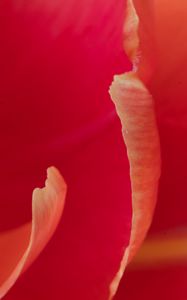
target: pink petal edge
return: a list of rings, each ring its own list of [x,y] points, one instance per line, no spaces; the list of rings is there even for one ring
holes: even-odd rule
[[[14,284],[22,272],[26,270],[29,266],[37,257],[46,245],[52,236],[60,220],[64,207],[66,192],[66,185],[62,177],[57,169],[51,166],[47,171],[47,179],[45,183],[45,187],[41,189],[37,188],[33,191],[32,202],[32,222],[24,225],[18,228],[1,234],[0,237],[0,262],[2,262],[0,276],[0,299],[2,299],[8,291]]]
[[[127,151],[130,165],[130,172],[132,191],[132,206],[133,210],[132,225],[130,243],[124,254],[120,267],[110,286],[110,299],[114,296],[126,266],[131,260],[142,243],[150,226],[157,198],[158,183],[160,175],[160,146],[154,108],[154,100],[146,87],[139,77],[138,67],[139,65],[139,50],[140,46],[138,31],[139,19],[132,1],[128,0],[127,13],[125,25],[125,48],[129,56],[133,62],[133,71],[122,75],[115,76],[112,84],[110,90],[111,97],[116,107],[117,112],[121,121],[124,140],[127,147]]]

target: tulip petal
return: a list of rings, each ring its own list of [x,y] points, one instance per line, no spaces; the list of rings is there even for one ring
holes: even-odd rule
[[[136,48],[135,58],[138,63],[138,68],[137,72],[140,78],[144,83],[148,84],[156,67],[157,63],[157,57],[156,53],[157,47],[156,47],[155,24],[155,0],[152,1],[148,0],[138,1],[140,0],[133,0],[128,2],[130,3],[129,7],[129,11],[134,10],[134,17],[138,18],[137,34],[138,36],[138,44]],[[128,21],[125,28],[125,31],[128,26]]]
[[[0,299],[5,295],[15,282],[23,271],[25,271],[28,267],[36,258],[44,248],[54,232],[60,219],[63,210],[66,191],[66,184],[58,171],[53,166],[47,170],[47,179],[44,188],[40,189],[38,188],[33,191],[32,210],[32,222],[24,225],[17,229],[0,234],[0,264],[1,268],[0,273]]]
[[[126,40],[127,51],[130,57],[134,62],[134,71],[129,72],[124,75],[115,76],[110,91],[111,97],[115,104],[117,112],[121,121],[124,140],[126,144],[130,166],[130,170],[132,193],[132,199],[133,213],[131,235],[129,246],[125,252],[119,271],[111,284],[111,296],[114,295],[127,263],[132,259],[145,237],[151,223],[157,197],[158,182],[160,175],[160,154],[159,137],[156,122],[153,97],[140,79],[138,67],[139,67],[137,56],[139,50],[141,49],[139,41],[141,37],[138,33],[138,17],[132,2],[128,1],[128,13],[125,28],[129,34],[129,40]]]
[[[95,133],[100,132],[104,120],[109,115],[115,115],[113,105],[109,100],[108,87],[112,80],[113,75],[131,67],[123,49],[123,41],[122,28],[125,11],[125,0],[98,1],[90,0],[77,1],[73,0],[34,0],[30,1],[20,0],[2,0],[0,6],[1,15],[0,22],[0,42],[3,46],[0,50],[0,63],[1,67],[0,78],[1,83],[0,90],[1,168],[2,194],[0,231],[5,230],[25,223],[30,220],[30,194],[34,187],[43,182],[43,171],[49,165],[57,164],[67,180],[66,172],[74,174],[75,170],[71,164],[73,153],[77,153],[77,146],[93,139],[93,126]],[[15,186],[13,195],[7,188],[11,183]],[[15,199],[11,202],[12,210],[6,204],[9,199]],[[12,214],[8,223],[5,216]],[[23,197],[14,197],[15,191]],[[24,179],[24,189],[20,184]],[[17,208],[21,206],[22,210]]]
[[[178,226],[186,226],[187,213],[186,206],[186,187],[187,143],[185,137],[187,133],[186,125],[187,115],[187,107],[186,103],[187,95],[186,81],[187,75],[187,59],[186,61],[187,45],[186,41],[187,31],[186,21],[187,15],[187,2],[184,0],[175,1],[177,0],[145,0],[141,1],[135,0],[134,2],[140,21],[143,25],[139,31],[141,35],[141,44],[145,49],[141,49],[141,56],[139,74],[147,85],[155,101],[155,106],[160,137],[160,141],[162,152],[162,175],[160,181],[158,196],[158,203],[152,227],[152,231],[159,231]],[[170,212],[168,215],[168,207]]]
[[[5,183],[10,186],[10,182],[16,182],[17,190],[24,177],[26,193],[29,192],[30,186],[40,179],[40,173],[45,165],[57,164],[68,182],[68,195],[67,205],[62,220],[63,226],[60,226],[55,238],[56,246],[49,246],[36,264],[25,273],[6,298],[33,299],[98,299],[108,299],[108,287],[118,269],[124,250],[128,246],[131,226],[131,203],[129,169],[125,148],[120,131],[120,125],[108,94],[108,88],[114,74],[132,68],[123,49],[123,39],[122,28],[125,11],[125,0],[98,1],[90,0],[77,1],[73,0],[41,1],[19,1],[20,6],[12,7],[12,3],[18,3],[18,1],[2,0],[1,9],[3,16],[0,20],[2,43],[5,47],[0,50],[3,68],[1,74],[2,85],[1,96],[4,105],[1,111],[2,128],[6,128],[3,141],[3,171],[9,164]],[[21,198],[15,197],[13,204],[16,208],[21,207],[11,219],[11,225],[5,218],[3,226],[15,226],[19,220],[20,224],[28,220],[28,197],[22,194]],[[7,199],[13,199],[7,196],[2,206],[7,209]],[[34,171],[37,167],[37,176]],[[15,170],[12,175],[11,170]]]

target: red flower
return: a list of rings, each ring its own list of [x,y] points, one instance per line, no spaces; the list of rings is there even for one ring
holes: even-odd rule
[[[173,90],[168,84],[173,68],[179,65],[185,52],[177,47],[184,38],[182,33],[168,55],[168,45],[174,43],[171,35],[167,33],[170,26],[174,29],[171,17],[167,18],[168,3],[145,1],[103,0],[99,1],[85,0],[80,1],[70,0],[40,0],[30,1],[2,0],[0,6],[1,69],[1,87],[0,91],[1,107],[1,179],[2,183],[0,253],[0,297],[4,296],[22,272],[23,274],[9,293],[4,297],[8,300],[17,299],[110,299],[115,293],[126,266],[141,244],[151,223],[157,196],[158,183],[160,172],[160,137],[163,164],[161,182],[159,189],[159,200],[169,191],[162,185],[172,178],[168,173],[168,164],[172,158],[165,158],[165,152],[168,148],[168,128],[175,127],[181,116],[181,111],[185,109],[184,100],[179,103],[177,114],[174,99],[180,94],[180,99],[184,98],[185,92],[184,70],[179,69],[178,84],[173,76]],[[115,76],[110,92],[121,120],[125,145],[122,138],[120,123],[108,94],[108,90],[114,74],[124,74]],[[32,205],[32,224],[30,206],[32,191],[35,186],[43,185],[44,170],[48,168],[48,177],[45,188],[34,190]],[[23,273],[45,247],[59,223],[58,228],[53,238],[40,257],[27,271]],[[172,1],[170,13],[177,11],[183,15],[176,2]],[[182,23],[182,17],[177,24],[179,29]],[[165,221],[163,228],[169,226]],[[53,164],[57,167],[47,168]]]
[[[122,283],[115,299],[124,299],[124,294],[129,300],[138,298],[145,299],[158,299],[186,299],[187,295],[186,284],[186,229],[185,231],[187,217],[186,210],[186,136],[186,78],[185,74],[186,70],[186,28],[185,24],[187,6],[186,1],[165,1],[134,1],[140,21],[139,34],[141,42],[141,58],[139,68],[139,75],[143,80],[154,98],[160,139],[162,158],[162,169],[160,183],[158,193],[158,203],[149,238],[145,244],[133,269],[125,274],[126,281]]]

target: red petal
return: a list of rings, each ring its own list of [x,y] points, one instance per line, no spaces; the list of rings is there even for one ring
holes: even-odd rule
[[[163,164],[160,186],[158,206],[156,212],[154,226],[155,230],[162,229],[178,225],[186,225],[187,215],[186,197],[187,195],[186,191],[187,143],[185,138],[187,125],[187,104],[186,106],[187,90],[186,86],[187,80],[187,64],[186,57],[187,45],[185,41],[187,32],[186,26],[187,10],[187,4],[185,0],[175,1],[165,1],[157,1],[155,11],[156,17],[158,62],[158,66],[150,85],[156,101],[157,108],[158,122],[160,130]]]
[[[155,270],[142,270],[132,271],[126,272],[126,275],[124,281],[122,281],[120,288],[117,295],[116,294],[115,300],[123,300],[126,298],[129,300],[133,300],[138,298],[146,300],[153,299],[151,300],[156,300],[160,298],[163,299],[168,299],[172,300],[181,299],[186,299],[187,293],[186,283],[187,271],[187,267],[179,265],[181,266],[167,267]]]
[[[186,165],[187,167],[186,152],[187,146],[185,137],[186,135],[186,115],[187,111],[186,98],[187,89],[186,88],[187,69],[186,60],[186,29],[187,5],[186,1],[165,0],[147,1],[141,1],[136,0],[136,5],[140,12],[142,7],[141,18],[150,25],[149,30],[154,38],[154,52],[156,64],[151,80],[148,77],[148,84],[155,100],[161,141],[162,159],[163,163],[161,181],[159,191],[159,199],[152,230],[163,230],[164,241],[167,237],[165,229],[172,226],[186,225]],[[154,250],[149,248],[149,254],[146,258],[151,260],[151,267],[158,266],[158,269],[135,270],[126,274],[125,281],[125,285],[122,284],[116,299],[124,299],[124,293],[128,299],[134,299],[138,298],[145,299],[156,299],[160,297],[164,299],[185,299],[187,294],[186,285],[186,257],[186,243],[184,238],[178,246],[180,251],[175,252],[176,241],[161,251],[161,247],[155,254],[156,248],[154,244]],[[147,14],[143,7],[143,3],[152,5],[152,14]],[[158,253],[162,254],[162,266],[158,265]],[[168,263],[168,258],[173,253],[175,255]],[[151,26],[153,20],[149,20],[154,14],[154,26]],[[182,261],[175,261],[176,258],[181,259],[182,253]],[[161,243],[166,247],[167,241]],[[173,266],[167,266],[169,262]],[[136,288],[133,287],[136,281]]]
[[[127,150],[130,166],[130,171],[132,191],[132,203],[133,213],[131,237],[129,246],[125,253],[120,270],[114,281],[114,285],[118,284],[120,279],[127,264],[135,254],[143,241],[151,223],[157,197],[158,181],[160,174],[160,153],[159,140],[152,97],[146,88],[133,72],[131,72],[115,78],[111,88],[111,94],[116,106],[116,108],[122,123],[123,134],[125,142],[127,146]],[[113,289],[116,290],[116,285]]]
[[[0,226],[3,230],[21,224],[30,219],[30,198],[33,188],[43,183],[43,171],[50,165],[55,165],[54,159],[58,160],[59,168],[65,168],[61,158],[66,162],[71,160],[72,153],[76,152],[75,148],[98,132],[105,122],[113,113],[113,106],[109,98],[108,89],[114,74],[131,67],[123,50],[122,39],[122,27],[125,10],[124,0],[96,1],[55,1],[55,5],[51,11],[51,1],[26,1],[1,0],[0,36],[1,40],[0,57],[1,70],[0,75],[1,84],[0,91],[1,107],[0,111],[1,129],[1,175],[3,173],[1,195],[2,201],[1,210],[2,216],[10,216],[9,220],[2,218]],[[13,197],[11,212],[6,204]],[[68,166],[68,173],[73,172],[73,166]],[[14,197],[15,193],[24,195],[20,198]],[[13,186],[12,190],[7,189],[11,181]],[[22,206],[24,215],[17,207]]]
[[[154,61],[154,68],[151,77],[147,78],[149,88],[155,100],[157,116],[161,142],[162,156],[162,174],[160,182],[158,204],[153,225],[154,230],[166,229],[172,226],[181,225],[185,225],[187,217],[186,208],[186,171],[187,161],[186,157],[187,147],[186,138],[186,129],[187,107],[186,103],[187,93],[186,83],[187,73],[186,52],[187,44],[185,43],[186,33],[187,4],[185,0],[175,1],[164,0],[152,1],[143,1],[144,5],[139,1],[135,1],[136,7],[143,24],[142,32],[144,31],[144,35],[142,34],[142,44],[144,44],[148,52],[153,54],[152,58],[143,51],[142,68],[147,69],[147,65],[143,63],[146,60],[150,67]],[[148,36],[152,44],[152,47],[144,37]],[[146,12],[149,8],[149,13]]]
[[[138,51],[142,51],[143,56],[146,54],[139,40],[145,39],[142,35],[142,23],[138,24],[138,18],[135,9],[131,0],[128,3],[127,17],[125,24],[125,37],[126,35],[125,45],[128,54],[134,63],[134,71],[120,76],[116,76],[110,90],[112,98],[116,106],[117,112],[121,120],[124,139],[127,147],[127,151],[130,165],[130,169],[132,192],[132,202],[133,210],[132,229],[129,247],[125,252],[120,269],[112,285],[112,292],[115,292],[120,279],[127,264],[134,255],[141,244],[151,223],[157,197],[158,182],[160,174],[160,152],[159,139],[155,115],[154,105],[154,101],[152,96],[144,85],[140,78],[146,79],[151,75],[147,71],[145,60],[137,61],[137,55]]]
[[[0,50],[2,87],[1,85],[0,96],[4,100],[0,114],[2,133],[2,170],[1,174],[5,175],[2,191],[2,215],[7,216],[10,210],[7,204],[13,198],[9,219],[2,217],[1,229],[11,227],[29,220],[29,196],[35,182],[41,182],[43,169],[49,165],[56,165],[64,175],[68,185],[67,203],[62,222],[53,241],[32,268],[19,281],[6,298],[32,299],[58,299],[63,297],[67,299],[107,299],[109,286],[118,269],[123,253],[129,242],[131,219],[131,204],[129,167],[118,121],[108,94],[108,88],[114,74],[130,68],[131,66],[123,50],[122,39],[122,28],[125,10],[124,0],[96,1],[55,1],[54,7],[51,1],[36,1],[33,7],[33,1],[18,1],[5,1],[1,1],[0,35],[4,46]],[[7,187],[14,185],[10,192]]]
[[[0,234],[0,264],[1,268],[0,277],[0,298],[2,298],[12,286],[20,275],[36,258],[43,249],[53,234],[56,228],[61,216],[64,205],[66,190],[66,186],[59,172],[54,168],[50,168],[48,171],[48,175],[44,189],[35,189],[33,193],[32,212],[33,215],[32,222],[25,225],[19,228]]]

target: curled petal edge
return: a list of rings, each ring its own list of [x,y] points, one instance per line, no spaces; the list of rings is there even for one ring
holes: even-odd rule
[[[16,229],[5,232],[0,235],[0,261],[1,265],[0,276],[0,298],[1,300],[14,284],[18,278],[32,263],[44,248],[52,236],[58,224],[62,214],[64,206],[66,193],[66,185],[62,177],[57,169],[51,166],[47,171],[47,177],[44,189],[37,188],[33,191],[32,202],[32,222],[26,224]]]
[[[124,35],[126,39],[124,44],[126,52],[133,63],[133,70],[125,74],[114,76],[114,80],[110,88],[110,95],[116,107],[117,113],[121,121],[124,141],[127,147],[127,152],[130,165],[130,173],[132,193],[132,223],[130,240],[128,248],[125,249],[121,264],[119,269],[110,285],[110,295],[109,299],[112,299],[115,294],[122,276],[127,265],[136,253],[143,241],[150,226],[157,198],[157,192],[161,166],[159,137],[156,120],[154,106],[154,99],[141,79],[141,75],[139,71],[139,61],[141,53],[138,29],[139,27],[139,19],[133,1],[129,0],[127,4],[127,13],[124,28],[125,33]]]

